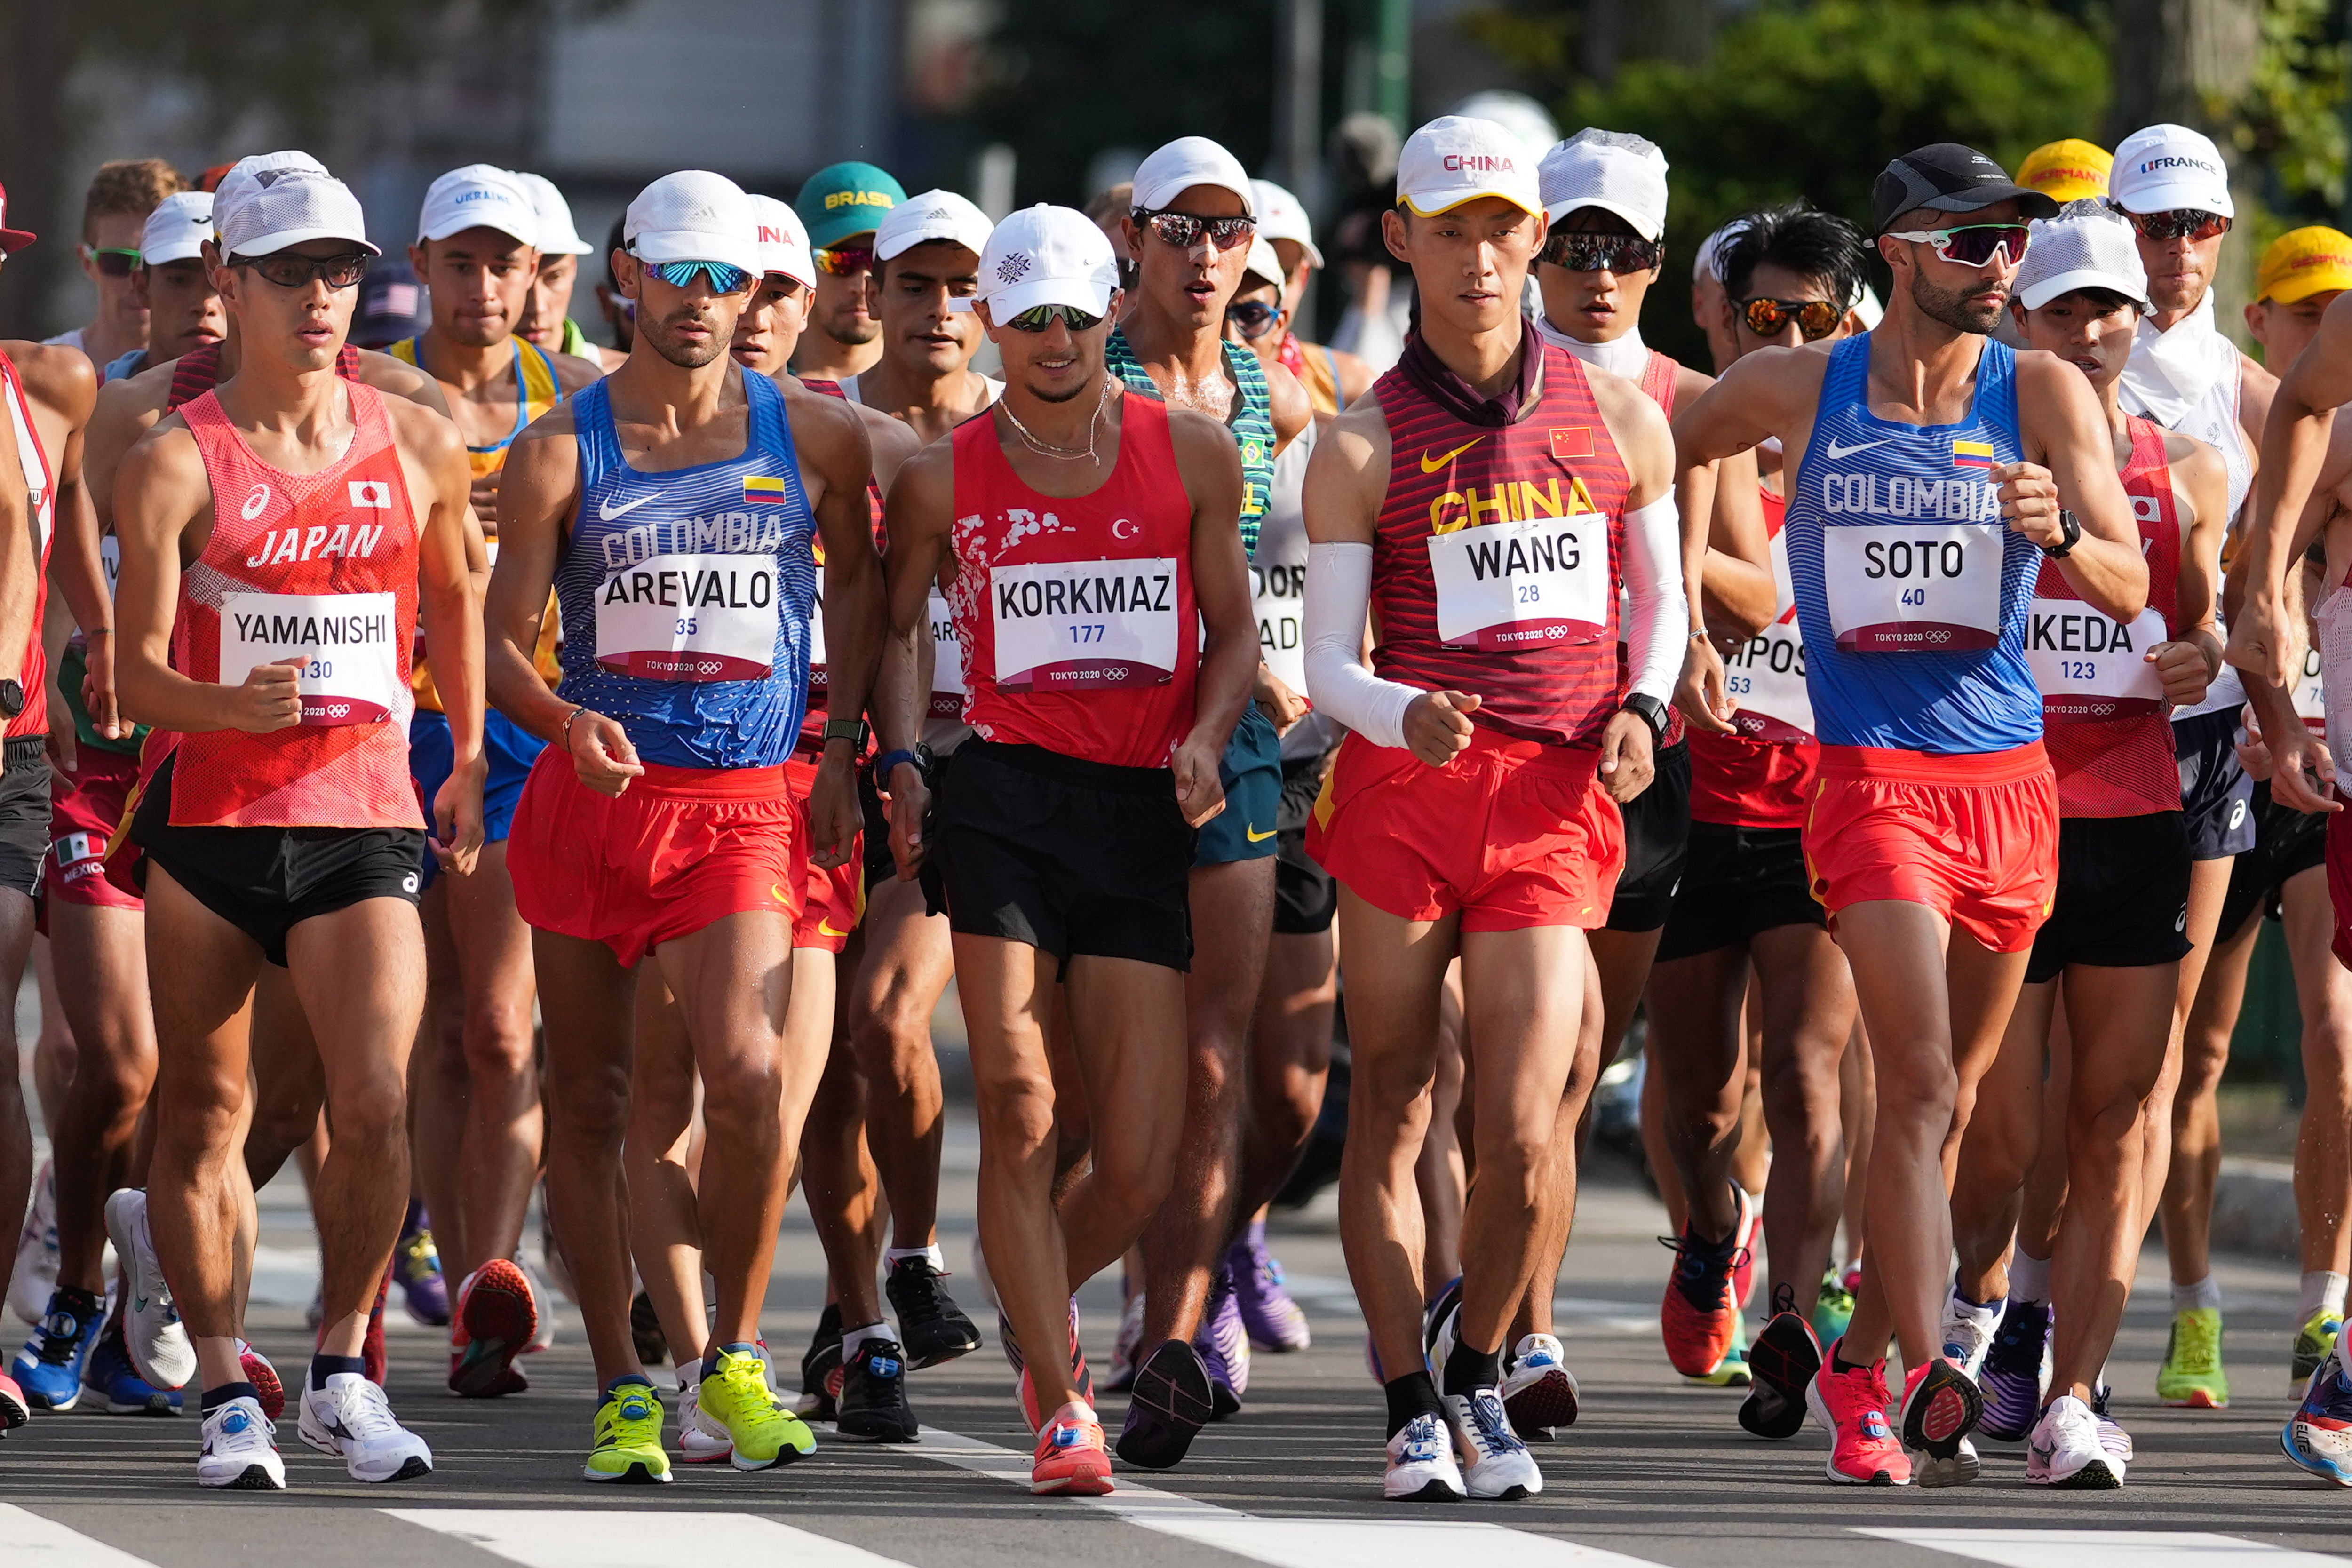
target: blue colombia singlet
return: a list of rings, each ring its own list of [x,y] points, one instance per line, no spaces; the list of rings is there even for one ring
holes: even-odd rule
[[[807,689],[811,608],[816,587],[814,515],[801,482],[782,393],[764,375],[743,374],[750,408],[747,449],[734,458],[663,472],[640,472],[626,464],[614,434],[607,383],[593,383],[572,397],[582,471],[578,510],[554,577],[566,636],[559,695],[620,721],[646,763],[699,769],[761,768],[788,760],[803,714]]]
[[[1985,338],[1972,406],[1958,424],[1921,426],[1880,419],[1866,406],[1870,339],[1866,334],[1840,342],[1832,352],[1811,435],[1788,500],[1784,531],[1818,736],[1823,743],[1956,754],[1999,752],[2037,742],[2042,735],[2042,699],[2024,653],[2024,638],[2040,552],[2003,521],[1990,468],[2022,458],[2011,349]]]

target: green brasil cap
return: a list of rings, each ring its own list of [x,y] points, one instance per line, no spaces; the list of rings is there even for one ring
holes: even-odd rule
[[[907,199],[902,184],[887,172],[872,164],[855,161],[836,163],[817,171],[802,185],[793,207],[808,230],[812,247],[821,250],[852,236],[875,230],[890,210]]]

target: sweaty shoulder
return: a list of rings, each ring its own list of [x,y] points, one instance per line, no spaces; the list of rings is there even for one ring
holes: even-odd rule
[[[1231,431],[1221,422],[1196,411],[1171,406],[1167,411],[1171,439],[1180,465],[1189,472],[1200,472],[1203,464],[1214,465],[1219,457],[1228,459],[1235,473],[1239,473],[1240,456]]]
[[[877,410],[855,404],[869,443],[876,482],[886,494],[899,468],[926,444],[907,423]]]
[[[1310,397],[1293,374],[1286,367],[1276,363],[1263,365],[1268,385],[1270,411],[1277,439],[1277,449],[1289,444],[1314,418],[1314,409]]]
[[[358,380],[388,395],[423,405],[446,418],[450,413],[447,398],[439,383],[421,370],[390,355],[362,348],[358,351]]]
[[[560,387],[568,395],[602,378],[605,373],[602,365],[582,357],[559,352],[549,354]]]
[[[858,409],[845,398],[812,392],[798,384],[770,378],[784,395],[786,413],[795,446],[817,454],[844,456],[863,447],[865,425]]]
[[[0,345],[16,366],[30,395],[62,416],[71,426],[82,426],[92,412],[100,382],[88,355],[68,346],[13,340]]]

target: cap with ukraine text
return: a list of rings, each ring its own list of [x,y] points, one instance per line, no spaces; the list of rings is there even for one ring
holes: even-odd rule
[[[750,197],[755,221],[761,272],[786,277],[813,289],[815,285],[815,270],[804,226],[791,206],[774,197],[755,194]]]
[[[872,163],[853,161],[835,163],[816,172],[804,182],[793,204],[815,248],[827,248],[853,236],[876,231],[888,212],[906,200],[906,193],[898,179]]]
[[[214,195],[199,191],[181,191],[166,196],[149,216],[142,229],[140,246],[142,266],[150,268],[200,258],[204,242],[214,237]]]
[[[2019,184],[2040,192],[2063,204],[2084,197],[2106,195],[2114,156],[2088,141],[2070,138],[2046,143],[2029,153],[2021,165],[2017,178]]]
[[[2126,211],[2141,215],[2179,210],[2202,210],[2225,217],[2234,217],[2234,204],[2229,188],[2227,166],[2215,142],[2201,133],[2179,124],[2160,123],[2135,132],[2117,146],[2109,180],[2110,196]]]
[[[1040,203],[1012,214],[994,226],[982,250],[977,299],[989,304],[992,320],[1000,323],[1040,305],[1056,304],[1072,307],[1090,315],[1107,316],[1118,285],[1118,267],[1107,236],[1080,211]]]
[[[748,195],[730,179],[709,171],[684,171],[665,175],[646,187],[626,209],[624,225],[625,245],[643,261],[653,264],[693,260],[721,262],[757,275],[762,270],[756,238],[756,222]]]
[[[2292,230],[2273,240],[2262,256],[2256,276],[2256,300],[2284,304],[2293,304],[2319,292],[2352,289],[2352,237],[2327,226],[2310,226]]]
[[[1401,151],[1396,175],[1397,200],[1420,216],[1433,216],[1481,198],[1501,198],[1541,219],[1545,212],[1534,155],[1504,127],[1490,121],[1446,115],[1416,129]]]
[[[1971,214],[2005,202],[2016,201],[2025,219],[2053,217],[2061,205],[2047,194],[2018,184],[1991,158],[1961,144],[1948,142],[1927,145],[1893,159],[1874,180],[1872,195],[1874,234],[1885,234],[1904,214],[1924,207],[1949,215]]]
[[[535,246],[538,234],[536,214],[529,191],[511,172],[482,163],[455,169],[436,178],[428,188],[420,211],[417,242],[445,239],[472,227],[487,227],[527,246]]]

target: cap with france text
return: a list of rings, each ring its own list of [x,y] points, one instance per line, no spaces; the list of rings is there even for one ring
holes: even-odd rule
[[[879,167],[867,163],[852,161],[835,163],[814,173],[803,183],[793,204],[815,248],[827,248],[853,236],[876,231],[887,213],[907,199],[901,183]]]
[[[628,206],[624,222],[625,245],[628,250],[648,264],[697,260],[725,263],[757,276],[761,270],[753,211],[748,195],[732,181],[711,172],[694,170],[666,174],[646,186]]]
[[[984,247],[993,226],[984,213],[966,197],[950,191],[933,189],[908,198],[883,219],[875,236],[876,256],[887,261],[919,245],[938,240],[962,246],[977,256]]]
[[[1118,288],[1118,267],[1107,236],[1082,213],[1066,207],[1040,204],[1011,214],[992,229],[982,250],[977,299],[989,304],[991,319],[1000,323],[1040,305],[1065,305],[1095,316],[1107,316]]]
[[[1541,219],[1546,214],[1534,156],[1509,131],[1496,122],[1460,116],[1444,116],[1420,127],[1406,142],[1399,156],[1395,186],[1398,201],[1418,216],[1430,217],[1482,198],[1501,198]]]
[[[1872,191],[1873,233],[1885,234],[1906,214],[1921,207],[1953,216],[1975,213],[2005,202],[2017,202],[2025,219],[2053,217],[2060,205],[2049,195],[2016,184],[1998,163],[1982,153],[1960,144],[1947,142],[1922,147],[1892,160],[1876,178]]]
[[[2234,217],[2234,205],[2229,187],[2227,166],[2217,145],[2202,133],[2178,124],[2161,123],[2136,132],[2116,146],[2108,188],[2115,202],[2126,211],[2142,215],[2178,210],[2201,210],[2226,217]]]
[[[1189,189],[1205,186],[1231,191],[1242,201],[1244,215],[1256,216],[1254,184],[1238,159],[1222,144],[1202,135],[1179,137],[1156,150],[1137,167],[1133,181],[1132,205],[1137,208],[1154,212],[1168,209]]]
[[[536,224],[538,247],[543,255],[588,255],[594,249],[579,236],[568,203],[555,184],[542,175],[516,170],[514,176],[530,196]]]
[[[1656,241],[1664,232],[1667,211],[1667,160],[1656,144],[1632,133],[1588,128],[1549,148],[1538,164],[1538,182],[1548,220],[1555,223],[1575,210],[1595,206],[1626,221],[1643,241]]]
[[[2294,229],[2277,237],[2263,253],[2256,274],[2256,300],[2291,305],[2319,293],[2352,289],[2352,237],[2327,226],[2310,226]]]
[[[793,208],[775,197],[755,194],[750,199],[755,220],[760,271],[788,278],[814,289],[816,274],[804,226]]]
[[[362,205],[348,186],[330,175],[298,168],[264,170],[247,179],[226,179],[215,196],[214,218],[224,258],[256,259],[311,241],[332,240],[346,242],[369,255],[381,255],[381,249],[368,241]]]
[[[140,239],[141,266],[149,268],[201,258],[204,242],[214,237],[214,195],[199,191],[183,191],[165,196],[148,216]]]

